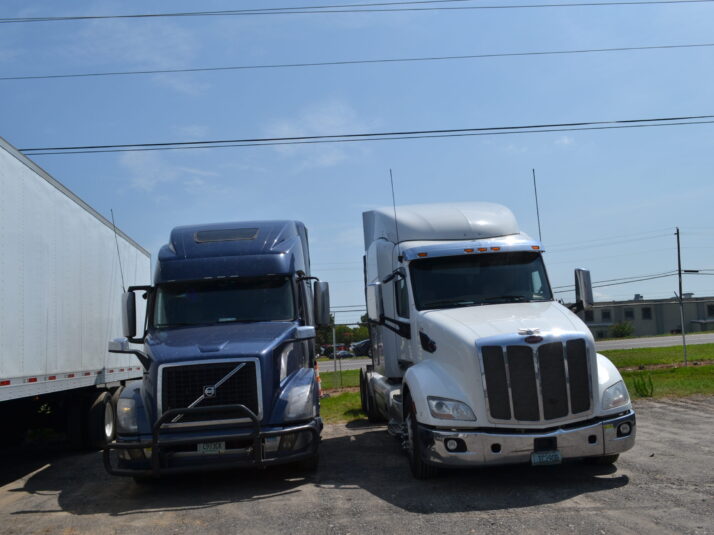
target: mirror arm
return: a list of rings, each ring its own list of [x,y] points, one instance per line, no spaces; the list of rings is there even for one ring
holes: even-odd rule
[[[114,351],[110,349],[109,352],[111,353],[132,354],[136,356],[144,368],[144,369],[148,371],[151,363],[151,360],[147,354],[139,350]],[[128,340],[131,341],[134,343],[132,340]]]

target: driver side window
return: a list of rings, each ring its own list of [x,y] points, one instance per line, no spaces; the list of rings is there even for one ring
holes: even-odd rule
[[[406,281],[403,277],[399,277],[394,281],[395,291],[395,295],[396,311],[398,316],[404,318],[409,318],[408,290]]]

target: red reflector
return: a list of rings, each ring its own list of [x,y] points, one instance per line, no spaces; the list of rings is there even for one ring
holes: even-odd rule
[[[83,372],[85,373],[82,375],[87,376],[91,375],[91,372]]]
[[[10,380],[2,380],[4,381],[0,381],[0,386],[7,386],[11,384]]]
[[[530,335],[532,336],[527,336],[524,341],[527,343],[538,343],[542,341],[543,341],[543,337],[535,335]]]
[[[114,373],[114,370],[109,370],[109,373]]]
[[[75,376],[75,374],[73,373],[69,373],[71,374],[67,374],[67,378],[74,378]]]
[[[46,379],[51,380],[56,380],[56,376],[52,375],[53,376],[48,376],[48,378]]]
[[[123,369],[118,370],[121,372],[122,372],[126,371]]]
[[[35,377],[31,377],[33,378],[28,378],[27,381],[29,383],[33,383],[37,382],[37,378]]]

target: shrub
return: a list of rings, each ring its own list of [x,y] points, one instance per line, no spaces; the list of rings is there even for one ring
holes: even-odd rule
[[[632,335],[634,331],[633,325],[629,322],[621,322],[613,325],[612,330],[612,336],[615,338],[623,338],[628,337]]]
[[[654,387],[651,375],[649,373],[645,375],[639,374],[633,377],[633,385],[635,391],[639,397],[652,397],[653,395]]]

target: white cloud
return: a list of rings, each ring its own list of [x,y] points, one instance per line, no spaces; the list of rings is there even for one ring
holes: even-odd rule
[[[331,99],[324,102],[308,106],[299,111],[295,117],[274,121],[267,129],[267,137],[295,137],[319,135],[333,135],[368,132],[374,128],[374,124],[360,116],[352,107],[342,101]],[[297,166],[298,170],[318,167],[319,168],[332,167],[346,160],[350,155],[356,152],[365,153],[366,147],[348,146],[344,144],[307,144],[303,145],[288,145],[276,146],[275,150],[286,157],[298,157],[302,159],[301,163]]]
[[[555,144],[564,146],[571,145],[574,143],[574,139],[572,137],[565,135],[564,135],[555,140]]]
[[[182,139],[186,138],[190,140],[200,140],[207,137],[209,132],[208,126],[202,125],[184,125],[176,128],[176,132],[178,136]]]
[[[166,162],[157,154],[150,152],[128,152],[120,155],[120,163],[129,173],[130,183],[133,188],[146,192],[152,192],[159,184],[172,183],[182,185],[188,192],[199,192],[206,184],[205,177],[216,177],[221,175],[212,171],[172,165]]]

